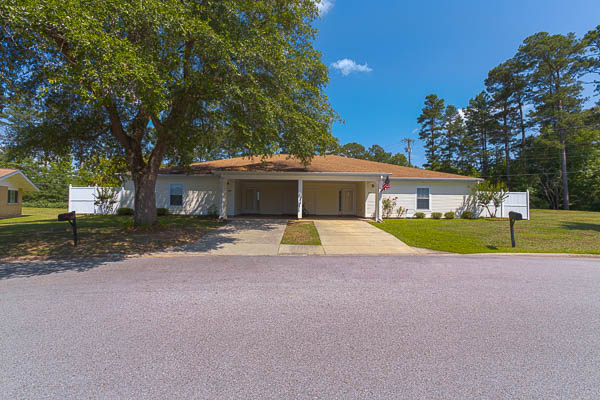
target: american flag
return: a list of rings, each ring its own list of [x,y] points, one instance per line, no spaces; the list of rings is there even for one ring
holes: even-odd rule
[[[389,176],[387,176],[385,181],[383,185],[382,186],[381,190],[382,192],[390,188],[390,181]]]

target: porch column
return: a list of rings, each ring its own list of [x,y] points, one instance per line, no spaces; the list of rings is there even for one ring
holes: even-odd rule
[[[381,175],[378,180],[378,184],[376,208],[376,222],[383,222],[382,213],[383,189],[382,191],[383,183],[383,178]]]
[[[303,181],[302,179],[298,179],[298,206],[297,215],[298,219],[302,219],[303,199]]]
[[[227,179],[223,177],[220,177],[220,200],[219,215],[219,219],[227,219]]]

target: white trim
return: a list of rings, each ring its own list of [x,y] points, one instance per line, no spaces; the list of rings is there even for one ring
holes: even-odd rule
[[[185,199],[185,185],[184,183],[176,182],[172,182],[170,183],[169,184],[169,200],[168,205],[169,203],[169,208],[175,208],[179,209],[184,207]],[[171,204],[171,187],[176,185],[180,185],[182,188],[182,200],[181,205],[175,205]]]
[[[416,186],[415,189],[415,212],[431,212],[432,208],[432,198],[431,187],[425,186]],[[427,189],[428,191],[428,206],[430,206],[426,209],[419,209],[418,206],[418,189]]]
[[[35,191],[39,192],[39,190],[35,184],[33,184],[29,178],[19,170],[17,170],[15,171],[2,177],[0,177],[0,181],[4,180],[17,174],[21,175],[35,190]]]

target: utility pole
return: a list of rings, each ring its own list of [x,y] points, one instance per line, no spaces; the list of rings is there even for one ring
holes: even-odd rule
[[[415,140],[410,138],[406,138],[402,140],[407,144],[405,148],[406,153],[407,151],[408,157],[408,162],[409,166],[412,166],[411,159],[411,154],[412,150],[411,143],[414,143],[415,141]]]

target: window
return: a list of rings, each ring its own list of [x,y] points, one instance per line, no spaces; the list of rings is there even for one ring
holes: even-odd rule
[[[18,191],[14,190],[8,190],[8,203],[11,204],[18,204]]]
[[[183,184],[170,184],[170,206],[182,206],[183,204]]]
[[[430,208],[430,193],[429,188],[417,188],[417,210],[429,210]]]

